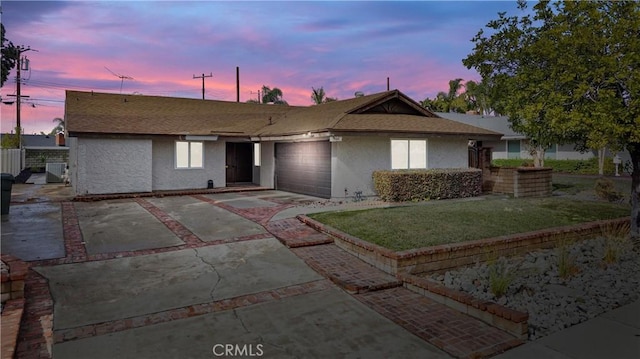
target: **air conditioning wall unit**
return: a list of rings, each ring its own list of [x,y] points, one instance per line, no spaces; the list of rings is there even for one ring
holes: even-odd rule
[[[46,183],[63,183],[63,178],[67,164],[65,163],[46,163]]]

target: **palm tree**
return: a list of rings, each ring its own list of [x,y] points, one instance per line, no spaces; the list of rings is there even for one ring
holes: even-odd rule
[[[468,105],[468,109],[476,111],[482,115],[489,115],[493,111],[490,104],[490,98],[488,90],[488,86],[484,80],[478,83],[474,81],[467,81],[465,85],[466,89],[464,95]]]
[[[461,78],[457,78],[449,81],[449,91],[447,94],[447,98],[449,101],[453,101],[457,96],[458,91],[463,87],[462,83],[463,79]]]
[[[56,125],[51,131],[49,134],[50,135],[55,135],[59,133],[64,133],[65,131],[65,120],[61,118],[57,117],[53,119],[53,122],[57,124]]]
[[[268,104],[266,103],[280,104],[289,105],[286,101],[282,99],[283,93],[279,88],[275,87],[272,89],[267,86],[263,85],[262,90],[262,103]]]
[[[312,87],[312,89],[311,98],[315,105],[321,104],[325,102],[325,92],[323,88],[324,87],[321,87],[317,89]]]

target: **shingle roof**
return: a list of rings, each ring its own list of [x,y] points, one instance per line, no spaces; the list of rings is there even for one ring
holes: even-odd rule
[[[477,127],[472,126],[438,117],[431,117],[427,118],[413,115],[394,115],[392,119],[389,115],[378,114],[356,115],[348,114],[333,128],[336,130],[347,131],[370,132],[373,127],[377,131],[404,133],[411,133],[416,132],[445,135],[467,135],[471,136],[484,135],[498,135],[497,133]]]
[[[89,92],[67,91],[65,105],[65,125],[70,134],[85,133],[99,133],[122,134],[200,135],[223,134],[233,136],[247,136],[269,123],[269,118],[290,110],[289,106],[244,103],[151,96],[110,94]]]
[[[441,118],[418,104],[399,91],[394,90],[381,93],[341,101],[337,101],[309,107],[303,107],[290,111],[278,118],[273,125],[265,127],[258,131],[259,136],[274,136],[286,134],[295,134],[324,131],[373,133],[377,132],[394,133],[411,133],[449,135],[485,136],[498,137],[499,133],[485,129]]]
[[[21,141],[23,147],[58,147],[56,144],[56,140],[54,135],[33,135],[23,134]],[[5,136],[9,134],[0,134],[0,140]]]
[[[499,133],[442,118],[427,110],[397,90],[306,107],[258,104],[134,95],[126,95],[68,91],[65,106],[65,124],[71,135],[82,133],[137,134],[160,135],[202,135],[253,136],[264,137],[290,135],[326,131],[349,132],[369,132],[439,134],[497,137]]]
[[[329,130],[344,116],[350,111],[361,107],[371,102],[382,98],[386,93],[375,94],[344,100],[330,102],[308,107],[299,107],[291,110],[276,119],[272,125],[266,126],[260,129],[256,134],[262,136],[267,136],[284,135],[305,133],[311,131],[325,131]]]
[[[462,123],[486,129],[503,134],[503,139],[522,139],[527,137],[512,130],[509,123],[508,116],[489,116],[465,114],[460,113],[436,112],[438,116]]]

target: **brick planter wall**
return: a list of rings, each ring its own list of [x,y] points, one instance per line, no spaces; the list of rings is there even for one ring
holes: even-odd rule
[[[511,334],[520,339],[526,340],[528,336],[528,313],[517,311],[490,301],[486,301],[475,298],[469,294],[448,288],[440,284],[423,277],[408,275],[401,275],[400,277],[404,283],[404,287],[415,292],[458,311],[483,321],[488,324],[503,330]]]
[[[3,307],[0,323],[1,323],[1,335],[0,358],[13,358],[15,354],[16,345],[25,303],[24,294],[25,278],[29,269],[28,264],[12,256],[3,254],[1,257],[1,299]]]
[[[323,224],[301,214],[298,219],[317,230],[328,234],[334,237],[334,243],[341,248],[375,267],[395,276],[403,282],[404,287],[508,332],[521,339],[526,339],[528,330],[528,314],[513,310],[495,303],[477,299],[466,293],[448,288],[427,278],[415,275],[432,272],[440,272],[489,260],[498,256],[510,256],[523,255],[534,250],[556,247],[561,240],[577,241],[600,235],[603,228],[626,225],[630,222],[630,217],[599,221],[536,231],[525,233],[453,244],[448,244],[396,252],[362,240]]]
[[[1,299],[2,303],[12,299],[19,299],[24,297],[24,282],[28,269],[28,265],[24,262],[12,256],[3,254],[2,256],[1,283]]]
[[[486,261],[497,256],[510,256],[523,255],[534,250],[556,247],[557,243],[562,240],[580,240],[601,234],[601,228],[605,226],[621,226],[630,222],[630,217],[610,220],[604,220],[510,235],[458,243],[446,244],[395,252],[383,247],[370,243],[318,222],[301,214],[298,219],[318,230],[334,237],[335,244],[373,266],[393,275],[400,273],[415,274],[429,272],[443,271]]]
[[[552,168],[516,167],[490,167],[489,171],[484,171],[483,175],[487,176],[483,182],[483,190],[498,193],[512,194],[515,197],[546,197],[551,196],[552,188]]]

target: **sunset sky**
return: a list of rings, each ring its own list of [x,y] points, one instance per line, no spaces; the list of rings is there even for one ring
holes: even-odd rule
[[[289,2],[157,1],[1,1],[6,37],[16,45],[29,46],[36,51],[25,52],[31,67],[23,73],[22,95],[31,96],[22,100],[21,122],[25,133],[49,132],[54,126],[53,118],[64,116],[64,89],[118,93],[136,93],[148,95],[201,98],[201,80],[192,76],[212,73],[213,77],[206,79],[206,99],[236,101],[236,66],[240,67],[240,101],[257,98],[257,91],[264,85],[281,88],[287,102],[292,105],[311,105],[311,88],[323,87],[328,96],[343,99],[351,98],[357,90],[369,94],[384,91],[389,76],[391,89],[398,89],[417,101],[447,90],[449,79],[479,80],[477,73],[464,67],[460,61],[473,50],[472,37],[501,11],[516,14],[516,1],[425,1],[403,2],[363,1],[348,2],[326,1]],[[1,108],[1,132],[8,132],[15,127],[16,106],[2,103]],[[16,82],[14,69],[1,91],[3,102],[15,100]],[[118,75],[134,78],[121,80]]]

